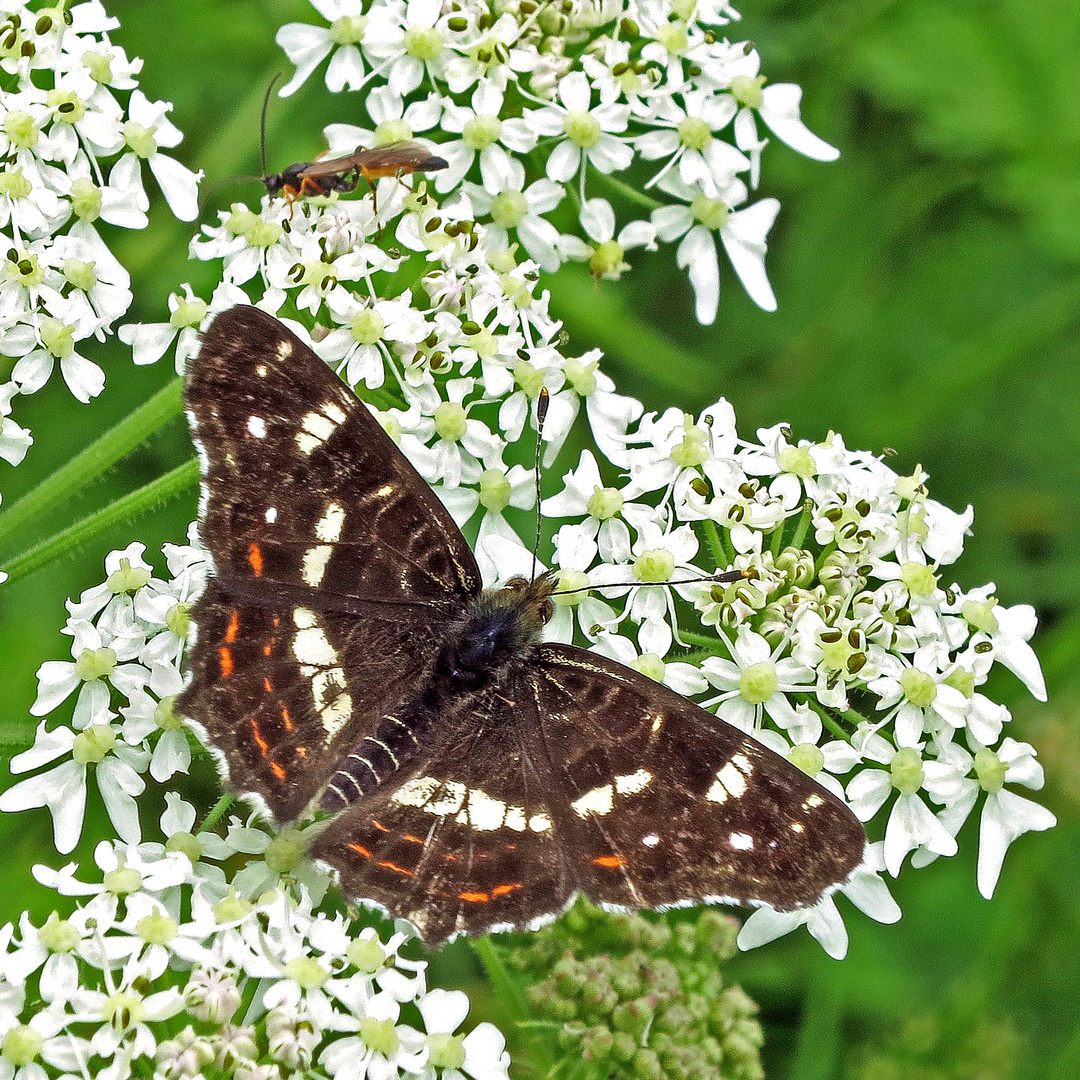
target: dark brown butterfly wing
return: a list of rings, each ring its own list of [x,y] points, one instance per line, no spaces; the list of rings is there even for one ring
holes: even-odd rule
[[[430,945],[456,933],[527,927],[562,909],[579,890],[598,903],[626,908],[659,907],[704,901],[767,902],[782,910],[805,906],[848,877],[862,859],[865,835],[850,810],[794,766],[730,725],[636,672],[572,646],[545,645],[503,685],[476,702],[468,730],[434,750],[417,768],[338,817],[321,836],[313,853],[339,868],[347,894],[367,898],[414,923]]]
[[[360,401],[309,348],[277,320],[254,307],[238,306],[218,316],[205,333],[199,354],[191,361],[185,382],[185,400],[194,439],[203,459],[203,494],[199,530],[220,585],[231,595],[249,597],[264,605],[272,598],[313,608],[435,623],[458,614],[463,600],[478,593],[481,581],[473,554],[446,509]]]
[[[374,729],[381,714],[415,686],[431,657],[440,630],[481,586],[473,554],[443,506],[366,409],[314,353],[278,321],[253,307],[236,307],[215,318],[186,374],[186,405],[203,466],[203,494],[199,530],[215,569],[210,585],[191,613],[196,635],[187,660],[191,679],[177,706],[199,724],[227,764],[232,786],[259,796],[277,820],[291,820],[306,807],[349,751]]]

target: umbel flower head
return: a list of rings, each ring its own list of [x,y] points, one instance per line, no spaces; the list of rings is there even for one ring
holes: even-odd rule
[[[524,466],[533,454],[524,426],[543,386],[551,397],[544,458],[555,455],[577,415],[585,415],[595,447],[544,501],[553,567],[567,591],[545,632],[551,638],[580,641],[687,694],[783,755],[851,804],[874,840],[867,863],[843,890],[858,907],[881,921],[900,917],[880,874],[956,853],[956,833],[973,811],[981,816],[979,888],[991,894],[1008,845],[1024,831],[1050,827],[1052,815],[1010,788],[1042,785],[1033,750],[1008,735],[1009,713],[979,691],[998,659],[1038,697],[1046,692],[1028,639],[1035,628],[1030,607],[1002,608],[990,587],[968,592],[942,584],[943,568],[959,556],[972,512],[953,513],[930,498],[922,469],[902,477],[875,455],[850,451],[836,434],[817,444],[798,440],[782,424],[742,439],[731,406],[722,401],[695,417],[674,409],[657,415],[615,392],[595,356],[567,356],[532,264],[509,266],[489,251],[481,224],[456,221],[425,192],[388,183],[380,193],[380,218],[394,225],[397,251],[383,251],[368,200],[234,208],[192,245],[197,257],[222,259],[223,281],[207,303],[188,292],[174,303],[193,322],[239,299],[257,299],[267,310],[308,313],[285,321],[346,374],[378,388],[379,420],[465,529],[475,535],[478,560],[487,583],[531,572],[530,545],[517,533],[515,511],[533,504]],[[44,664],[35,712],[43,715],[78,692],[72,727],[41,728],[35,747],[12,760],[16,772],[49,767],[0,795],[0,809],[51,808],[59,850],[70,851],[78,839],[89,781],[96,776],[115,828],[130,843],[140,839],[133,804],[147,773],[167,779],[186,764],[171,703],[182,682],[178,667],[187,606],[201,587],[201,552],[190,546],[169,549],[172,579],[157,579],[137,547],[110,557],[108,583],[71,605],[72,661]],[[764,908],[749,920],[741,941],[753,945],[804,923],[833,956],[845,953],[847,937],[834,896],[815,907],[783,916]],[[385,282],[409,269],[418,277],[426,299],[418,304],[412,290],[388,291]],[[732,584],[686,583],[732,566],[749,576]],[[253,871],[246,890],[253,898],[273,881]]]

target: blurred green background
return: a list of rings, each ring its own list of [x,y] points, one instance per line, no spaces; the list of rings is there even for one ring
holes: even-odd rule
[[[1059,829],[1022,838],[1011,851],[994,901],[980,899],[974,881],[977,835],[969,822],[958,856],[895,883],[905,918],[891,928],[873,925],[847,907],[853,942],[847,960],[835,964],[798,936],[739,959],[732,970],[765,1009],[769,1077],[866,1079],[1080,1077],[1080,731],[1078,725],[1080,446],[1080,5],[1064,0],[840,0],[830,3],[743,2],[744,23],[728,36],[755,41],[771,81],[802,84],[807,125],[844,151],[833,165],[807,161],[774,141],[765,154],[761,195],[777,195],[784,209],[770,238],[768,265],[781,309],[770,316],[751,305],[728,270],[716,326],[697,326],[689,289],[669,250],[636,259],[632,276],[599,286],[573,268],[551,284],[555,311],[567,324],[574,353],[599,344],[607,354],[605,369],[649,407],[699,408],[722,394],[734,403],[743,433],[786,419],[800,438],[840,431],[849,446],[895,449],[897,471],[926,467],[932,496],[955,508],[976,507],[974,534],[954,577],[967,588],[993,580],[1003,604],[1034,603],[1051,701],[1039,706],[1005,673],[989,689],[1015,712],[1013,734],[1037,745],[1048,775],[1041,799],[1060,817]],[[185,140],[175,153],[190,167],[205,169],[212,206],[260,195],[256,184],[214,187],[228,177],[258,172],[258,108],[271,74],[286,67],[272,36],[288,20],[318,21],[302,0],[106,0],[123,25],[115,40],[147,61],[140,82],[148,97],[171,100]],[[0,718],[9,748],[30,743],[37,666],[69,655],[70,639],[60,636],[64,599],[101,580],[104,553],[138,537],[152,554],[165,540],[180,541],[196,506],[194,492],[99,539],[76,557],[0,590]],[[18,470],[0,464],[0,488],[7,506],[171,378],[168,362],[139,370],[113,341],[93,354],[109,374],[105,393],[87,407],[74,403],[59,381],[16,405],[15,418],[34,429],[35,444]],[[183,281],[209,284],[214,268],[186,261],[189,228],[172,220],[156,198],[149,230],[115,239],[138,289],[131,321],[160,321],[167,295]],[[327,95],[320,71],[297,96],[271,102],[268,142],[271,168],[316,154],[325,122],[363,119],[359,95]],[[20,550],[185,460],[191,447],[179,422],[159,434],[18,546]],[[36,859],[57,863],[45,812],[0,817],[11,883]],[[467,980],[470,955],[460,948],[438,961],[438,978]],[[0,894],[0,921],[15,917],[30,898],[11,887]]]

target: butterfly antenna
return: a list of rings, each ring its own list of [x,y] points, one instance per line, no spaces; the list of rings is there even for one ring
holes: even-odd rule
[[[262,106],[260,126],[260,136],[262,171],[262,175],[266,176],[268,172],[267,168],[266,147],[266,120],[269,100],[273,89],[276,83],[281,77],[282,73],[278,72],[271,80],[267,88]]]
[[[550,399],[547,388],[542,386],[537,400],[536,413],[536,424],[537,436],[534,466],[534,474],[536,498],[536,510],[537,516],[534,545],[532,555],[532,578],[536,577],[542,520],[541,511],[541,495],[542,433]]]

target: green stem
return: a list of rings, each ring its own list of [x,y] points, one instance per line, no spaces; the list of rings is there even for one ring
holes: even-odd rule
[[[483,935],[470,941],[483,966],[497,998],[510,1015],[515,1024],[527,1024],[532,1017],[526,998],[510,977],[489,934]],[[530,1057],[534,1058],[532,1073],[547,1077],[555,1065],[543,1037],[530,1040]]]
[[[203,822],[199,826],[196,832],[200,833],[209,831],[213,829],[235,801],[236,795],[231,792],[225,792],[218,800],[214,807],[210,810]]]
[[[798,550],[802,546],[812,521],[812,517],[811,508],[809,503],[805,503],[802,513],[796,525],[795,530],[790,542],[789,546]]]
[[[731,563],[731,553],[725,545],[715,522],[710,519],[703,519],[698,524],[705,537],[711,555],[717,568],[728,567]]]
[[[608,174],[595,173],[598,182],[607,186],[620,194],[629,201],[651,211],[660,207],[662,203],[635,187]]]
[[[710,655],[721,656],[729,656],[726,644],[722,638],[679,628],[679,636],[687,643],[698,647]]]
[[[5,568],[11,581],[25,577],[57,559],[70,554],[92,539],[119,523],[133,518],[152,509],[166,500],[180,494],[194,486],[199,476],[198,460],[193,458],[148,484],[126,495],[12,559]]]
[[[181,412],[181,380],[176,378],[23,497],[0,514],[0,547],[4,547],[26,532],[29,526],[55,509],[66,504],[106,470]]]

